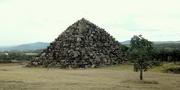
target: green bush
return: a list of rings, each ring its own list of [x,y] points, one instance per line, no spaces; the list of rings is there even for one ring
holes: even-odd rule
[[[180,74],[180,67],[173,67],[166,69],[165,72],[168,73]]]

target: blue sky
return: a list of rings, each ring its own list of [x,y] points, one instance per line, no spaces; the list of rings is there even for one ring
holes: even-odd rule
[[[179,0],[0,0],[0,46],[11,45],[16,45],[26,43],[39,42],[37,41],[47,42],[51,42],[59,35],[69,26],[75,22],[83,17],[90,21],[94,23],[98,26],[105,29],[109,33],[119,41],[123,41],[131,39],[132,36],[141,34],[147,39],[153,41],[175,41],[180,40],[180,9]]]

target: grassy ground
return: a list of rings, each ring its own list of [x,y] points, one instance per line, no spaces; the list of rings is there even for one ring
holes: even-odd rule
[[[149,71],[144,73],[144,80],[142,81],[139,80],[139,73],[135,72],[133,72],[133,68],[132,65],[120,65],[109,67],[94,69],[56,69],[34,68],[26,68],[19,64],[0,64],[0,90],[180,90],[180,75],[178,74],[173,74],[163,73],[161,72],[161,68],[166,66],[164,66],[155,68]]]

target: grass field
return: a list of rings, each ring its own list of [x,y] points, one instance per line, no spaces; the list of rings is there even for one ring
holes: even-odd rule
[[[120,65],[109,67],[94,69],[58,69],[34,68],[30,68],[22,67],[22,65],[18,64],[0,64],[0,90],[180,90],[180,75],[178,74],[174,74],[162,73],[161,70],[163,66],[155,68],[144,73],[144,80],[142,81],[139,80],[139,73],[135,72],[133,72],[133,68],[132,65]]]

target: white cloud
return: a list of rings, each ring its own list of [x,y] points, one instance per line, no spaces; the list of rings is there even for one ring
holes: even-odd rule
[[[116,38],[121,41],[129,39],[136,34],[142,34],[145,38],[153,40],[179,40],[179,35],[180,35],[179,31],[180,27],[178,24],[180,23],[180,11],[179,0],[120,0],[0,0],[0,31],[1,29],[0,38],[0,46],[5,45],[9,45],[25,43],[40,41],[44,41],[51,42],[55,38],[70,25],[76,21],[84,17],[99,26],[105,29]]]

